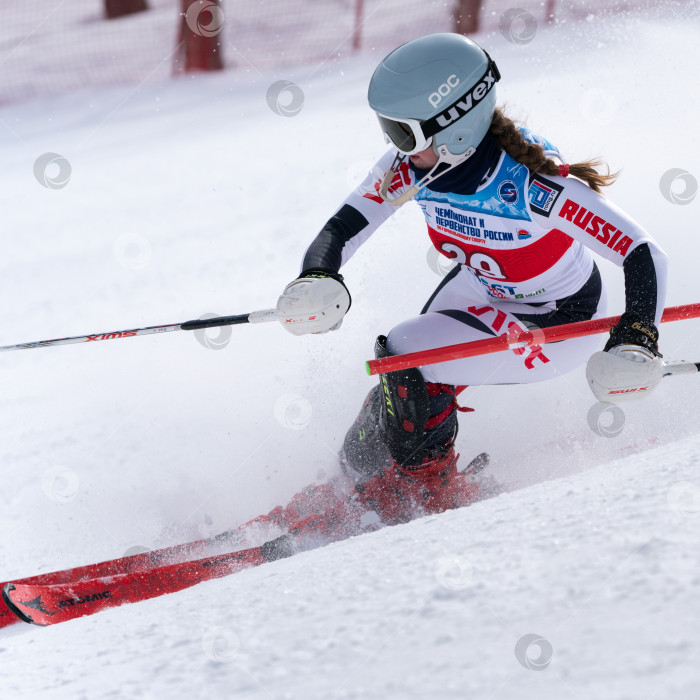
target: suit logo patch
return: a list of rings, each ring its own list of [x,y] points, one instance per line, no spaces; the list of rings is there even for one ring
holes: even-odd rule
[[[499,198],[503,203],[510,204],[516,204],[518,200],[518,190],[516,185],[513,181],[507,180],[499,185],[497,192]]]
[[[528,193],[531,208],[534,212],[546,217],[549,217],[552,209],[563,189],[563,187],[539,175],[536,175],[532,177]]]

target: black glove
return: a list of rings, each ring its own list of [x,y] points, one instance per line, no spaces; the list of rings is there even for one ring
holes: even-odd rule
[[[652,323],[644,322],[638,315],[628,312],[624,312],[617,325],[613,327],[610,332],[610,336],[604,348],[606,352],[619,345],[627,344],[632,345],[637,345],[645,348],[658,357],[662,357],[658,350],[658,340],[659,334],[656,326]]]
[[[318,268],[304,270],[296,279],[309,278],[322,278],[326,277],[331,278],[341,283],[348,293],[348,296],[351,296],[345,284],[343,275],[337,272],[335,272]]]

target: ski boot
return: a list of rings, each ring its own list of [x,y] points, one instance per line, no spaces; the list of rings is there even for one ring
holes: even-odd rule
[[[418,369],[410,369],[380,375],[380,385],[370,392],[355,423],[346,436],[340,455],[342,469],[354,482],[359,501],[376,512],[385,524],[405,522],[421,515],[440,512],[472,503],[479,498],[479,487],[457,469],[458,456],[453,449],[458,429],[457,410],[465,410],[457,406],[456,397],[464,387],[427,383]],[[379,336],[375,348],[376,357],[388,356],[385,337]]]

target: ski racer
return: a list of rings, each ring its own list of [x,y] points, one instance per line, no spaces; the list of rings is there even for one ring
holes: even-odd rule
[[[419,314],[406,319],[376,340],[375,355],[382,357],[482,339],[515,330],[535,329],[605,316],[605,291],[593,253],[623,267],[626,295],[626,310],[605,345],[603,360],[590,369],[592,386],[608,383],[611,365],[623,361],[628,371],[645,373],[645,363],[659,363],[657,326],[664,306],[667,262],[665,254],[643,228],[600,193],[616,176],[599,172],[599,159],[569,164],[552,142],[515,123],[496,105],[496,83],[502,78],[493,59],[473,41],[459,34],[441,33],[421,37],[396,48],[380,62],[369,83],[368,99],[390,148],[326,223],[304,255],[300,275],[284,289],[277,306],[279,321],[294,335],[338,330],[352,300],[339,271],[361,245],[403,204],[413,199],[423,211],[430,239],[439,252],[458,264],[441,281]],[[367,397],[344,442],[340,456],[342,468],[355,484],[355,498],[389,524],[469,504],[479,497],[478,486],[458,470],[456,452],[458,394],[468,385],[529,383],[553,378],[578,368],[597,349],[598,339],[592,336],[386,373]]]

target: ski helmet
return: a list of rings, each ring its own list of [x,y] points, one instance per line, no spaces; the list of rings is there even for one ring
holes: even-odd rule
[[[470,156],[487,133],[491,123],[496,101],[495,84],[500,78],[500,73],[490,56],[473,41],[462,35],[454,33],[437,33],[418,38],[400,46],[385,57],[376,69],[369,84],[368,99],[371,108],[376,112],[386,139],[406,156],[427,149],[430,145],[452,167]]]

